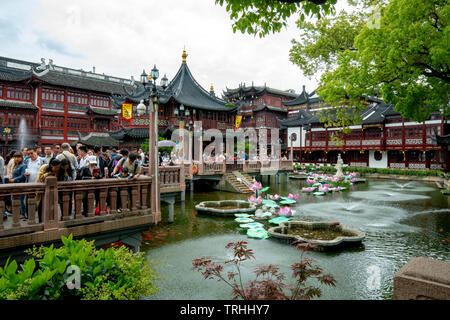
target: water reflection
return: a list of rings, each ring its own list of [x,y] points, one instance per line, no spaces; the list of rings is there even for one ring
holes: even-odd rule
[[[346,191],[329,194],[319,197],[301,193],[295,210],[298,212],[297,219],[335,221],[360,229],[366,233],[363,250],[354,248],[339,252],[309,252],[309,257],[316,260],[326,271],[333,274],[338,282],[335,288],[323,287],[323,299],[389,299],[392,295],[393,278],[396,271],[413,257],[422,256],[444,260],[450,260],[448,242],[444,240],[450,238],[450,220],[449,197],[443,196],[433,185],[417,182],[396,182],[385,180],[369,180],[366,184],[353,185],[351,192]],[[228,242],[240,240],[248,241],[256,256],[256,260],[245,265],[243,276],[248,278],[256,265],[260,263],[280,265],[282,270],[290,274],[289,265],[298,260],[300,254],[293,247],[272,239],[262,240],[251,239],[244,235],[233,220],[228,218],[199,215],[194,208],[199,202],[207,200],[244,199],[249,196],[223,192],[209,192],[210,188],[206,187],[203,192],[198,186],[191,198],[187,192],[185,204],[175,204],[175,222],[170,224],[163,222],[157,227],[170,232],[163,244],[143,244],[142,249],[152,258],[166,260],[168,264],[161,269],[164,278],[160,284],[162,290],[151,299],[230,299],[230,289],[217,281],[204,281],[199,273],[192,271],[192,259],[207,256],[220,260],[229,259],[224,248]],[[270,192],[285,195],[289,193],[298,193],[304,185],[304,181],[292,180],[286,183],[283,178],[280,184],[271,184]],[[379,286],[373,286],[370,280],[374,273],[379,272],[380,279]],[[163,220],[167,218],[167,209],[163,206]]]

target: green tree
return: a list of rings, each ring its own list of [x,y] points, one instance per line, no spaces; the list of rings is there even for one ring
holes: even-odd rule
[[[311,75],[318,71],[324,71],[317,92],[326,101],[339,110],[330,112],[323,117],[331,125],[338,119],[341,124],[354,123],[357,119],[347,115],[355,115],[365,104],[364,97],[380,93],[385,102],[395,104],[395,109],[405,117],[419,122],[427,119],[431,113],[441,110],[448,116],[449,91],[450,37],[448,22],[450,15],[450,3],[446,0],[420,0],[416,1],[398,0],[376,1],[378,5],[367,11],[360,11],[351,14],[343,13],[334,18],[320,20],[313,23],[297,22],[305,32],[303,41],[294,41],[291,51],[291,61],[298,65],[306,74]]]
[[[216,0],[216,5],[225,6],[233,23],[233,32],[239,31],[264,37],[270,33],[278,32],[287,25],[287,19],[298,12],[300,20],[304,20],[306,16],[311,16],[320,17],[332,13],[337,0]]]

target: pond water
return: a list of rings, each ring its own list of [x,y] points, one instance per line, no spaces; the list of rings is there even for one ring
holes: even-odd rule
[[[422,256],[449,261],[450,257],[450,223],[450,197],[442,195],[433,185],[420,182],[401,182],[386,180],[369,180],[365,184],[353,185],[350,190],[318,197],[301,193],[295,208],[299,220],[338,222],[365,232],[366,236],[362,247],[333,252],[307,252],[305,256],[313,259],[324,269],[325,273],[331,273],[337,281],[336,287],[321,286],[323,299],[392,299],[394,273],[412,258]],[[247,199],[248,195],[211,191],[209,187],[200,191],[196,184],[195,194],[186,193],[186,202],[175,204],[175,222],[167,223],[167,208],[163,206],[163,222],[149,230],[151,234],[143,243],[141,249],[148,258],[161,263],[159,268],[162,278],[158,283],[162,290],[148,299],[231,299],[231,290],[224,283],[213,280],[204,280],[200,273],[192,270],[192,259],[206,257],[222,262],[232,257],[224,247],[229,242],[241,240],[247,241],[249,248],[254,249],[255,259],[244,263],[241,269],[244,281],[253,279],[253,271],[258,264],[275,264],[290,277],[291,273],[289,266],[300,259],[300,252],[292,246],[274,239],[261,240],[249,238],[232,217],[214,217],[197,213],[194,207],[198,202],[209,200]],[[283,176],[280,184],[270,184],[269,194],[277,193],[287,197],[288,192],[297,193],[305,185],[304,181],[290,179],[287,183]],[[264,178],[262,186],[269,185]]]

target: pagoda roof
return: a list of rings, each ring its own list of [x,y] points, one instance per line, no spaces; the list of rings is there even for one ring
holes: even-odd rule
[[[283,120],[279,120],[280,125],[284,127],[290,127],[303,126],[308,124],[313,123],[319,122],[318,118],[313,114],[310,112],[306,110],[299,110],[299,112],[295,118],[287,119]]]
[[[287,97],[293,98],[297,97],[297,94],[269,87],[265,86],[267,85],[261,86],[256,86],[252,85],[248,87],[244,84],[239,86],[239,87],[235,89],[231,89],[227,87],[226,88],[227,91],[223,91],[223,95],[228,97],[229,96],[236,94],[245,94],[250,93],[261,94],[265,92],[277,95],[281,95]]]
[[[187,106],[206,110],[217,111],[233,111],[237,108],[225,106],[227,102],[218,98],[202,88],[194,78],[186,62],[182,62],[182,64],[176,75],[172,80],[164,91],[165,95],[161,99],[162,104],[172,98],[176,101]]]
[[[156,86],[159,97],[159,101],[163,104],[172,99],[175,101],[188,107],[211,111],[233,111],[237,109],[236,106],[232,107],[226,106],[226,101],[219,98],[202,88],[194,78],[186,62],[183,62],[180,68],[175,76],[166,88]],[[118,106],[127,101],[137,103],[141,100],[148,100],[154,85],[153,84],[143,85],[139,82],[138,85],[134,92],[127,92],[127,94],[122,96],[113,95],[113,99],[116,105]]]
[[[315,91],[309,94],[306,91],[305,86],[303,86],[303,90],[301,94],[299,95],[294,99],[290,101],[282,102],[283,105],[290,107],[304,105],[308,105],[318,103],[323,101],[316,93]]]

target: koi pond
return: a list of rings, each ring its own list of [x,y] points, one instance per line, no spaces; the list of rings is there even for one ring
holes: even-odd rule
[[[450,197],[441,194],[434,185],[418,182],[367,179],[366,183],[353,185],[345,191],[328,193],[320,197],[299,191],[308,184],[303,180],[286,180],[282,177],[280,184],[268,183],[266,179],[262,179],[263,186],[270,186],[269,193],[286,196],[290,193],[299,193],[299,197],[291,207],[296,213],[291,220],[316,221],[335,221],[364,233],[365,237],[361,246],[338,251],[308,251],[304,256],[312,259],[323,268],[325,273],[331,273],[337,281],[336,287],[321,286],[323,299],[392,299],[394,273],[412,258],[421,256],[448,261],[450,257]],[[162,278],[158,283],[162,290],[148,299],[231,299],[231,291],[225,284],[214,280],[204,280],[200,273],[192,270],[192,259],[207,257],[217,261],[227,261],[232,255],[224,248],[227,243],[243,240],[248,242],[248,247],[254,250],[256,259],[245,262],[241,269],[244,282],[254,278],[253,271],[258,264],[278,264],[289,278],[291,274],[290,265],[300,259],[300,252],[292,246],[272,238],[262,239],[252,239],[233,217],[211,216],[198,213],[194,207],[203,201],[236,200],[247,200],[250,195],[213,191],[207,186],[202,188],[196,185],[194,193],[186,192],[186,201],[175,203],[175,219],[173,223],[167,223],[168,214],[167,207],[163,206],[162,222],[145,232],[141,248],[148,258],[160,263],[159,270]],[[270,224],[263,221],[267,230]]]

